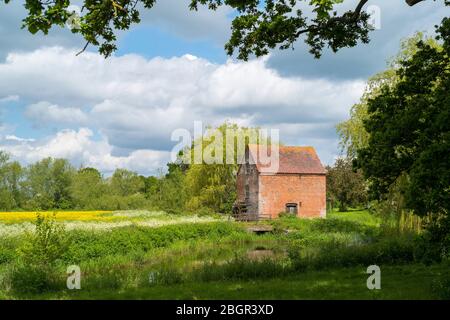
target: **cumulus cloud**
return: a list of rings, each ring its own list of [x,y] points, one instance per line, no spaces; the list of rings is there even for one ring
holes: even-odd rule
[[[116,156],[112,155],[112,148],[104,137],[98,140],[93,139],[93,131],[85,127],[78,130],[64,130],[57,132],[55,136],[41,140],[27,139],[9,135],[0,140],[1,149],[8,152],[26,164],[32,163],[46,157],[61,158],[70,159],[73,164],[77,166],[90,166],[95,167],[103,172],[108,174],[112,172],[117,168],[127,168],[138,171],[144,174],[154,174],[157,169],[163,167],[166,162],[170,159],[170,154],[166,152],[147,150],[135,150],[127,156]]]
[[[88,123],[88,118],[86,114],[81,110],[77,108],[67,107],[63,107],[44,101],[43,101],[27,106],[25,112],[25,116],[32,120],[36,126],[43,126],[50,123],[65,124],[72,124],[83,125]]]
[[[148,152],[168,153],[176,143],[170,140],[172,131],[177,128],[192,129],[195,119],[207,124],[216,125],[228,120],[235,121],[241,124],[281,129],[283,141],[307,144],[311,138],[326,140],[318,150],[326,163],[335,154],[334,124],[346,118],[349,107],[359,99],[364,87],[364,82],[360,80],[337,82],[325,79],[307,79],[300,77],[284,77],[267,66],[267,58],[254,60],[246,63],[229,60],[223,64],[214,64],[204,59],[188,55],[166,59],[162,58],[145,59],[134,54],[105,59],[97,54],[89,53],[76,57],[74,50],[53,47],[40,49],[27,53],[11,53],[0,67],[0,79],[8,79],[0,88],[0,96],[7,96],[18,91],[25,100],[34,102],[25,109],[25,116],[34,123],[51,126],[60,130],[69,127],[73,129],[86,126],[102,135],[107,146],[95,144],[95,148],[107,151],[94,159],[102,159],[107,163],[116,163],[139,168],[149,166],[138,161]],[[86,130],[76,131],[59,131],[55,137],[28,154],[21,152],[22,157],[65,156],[81,161],[90,157],[81,156],[84,150],[93,144]],[[303,129],[310,126],[322,129],[313,131]],[[20,153],[21,149],[10,149],[14,153]],[[63,139],[71,141],[64,145]]]
[[[70,158],[75,164],[93,165],[108,173],[116,167],[124,167],[146,173],[163,166],[169,158],[168,152],[176,142],[170,141],[172,131],[177,128],[192,129],[194,120],[201,120],[205,124],[217,125],[228,119],[241,125],[279,128],[282,141],[288,144],[316,146],[324,163],[332,162],[337,152],[337,140],[334,125],[347,117],[350,106],[357,101],[363,91],[364,79],[383,68],[385,59],[396,52],[401,38],[409,36],[418,30],[432,31],[434,26],[446,13],[439,1],[425,1],[409,9],[403,1],[385,1],[377,3],[381,10],[381,29],[371,33],[371,44],[342,50],[337,55],[326,51],[321,60],[314,60],[300,44],[295,51],[274,51],[270,57],[245,63],[230,61],[219,65],[189,54],[179,57],[146,59],[137,55],[128,55],[107,59],[88,51],[76,58],[75,54],[84,44],[83,40],[65,28],[56,28],[47,36],[33,36],[20,28],[20,20],[27,15],[20,2],[14,1],[0,10],[0,42],[0,115],[12,121],[0,123],[0,147],[27,163],[49,156]],[[221,46],[229,38],[230,10],[224,7],[214,13],[202,7],[199,12],[189,12],[188,1],[165,0],[158,2],[153,9],[144,12],[141,26],[161,29],[188,40],[206,39]],[[22,114],[40,130],[50,127],[55,130],[52,135],[46,132],[47,138],[37,138],[43,135],[18,137],[23,135],[14,131],[24,123],[15,123],[5,110],[21,103],[26,104]],[[352,4],[346,1],[344,7]]]

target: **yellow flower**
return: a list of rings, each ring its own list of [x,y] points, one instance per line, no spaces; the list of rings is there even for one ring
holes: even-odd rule
[[[41,214],[50,216],[56,213],[56,220],[59,221],[111,221],[121,219],[121,217],[113,216],[109,214],[113,211],[42,211]],[[29,212],[0,212],[0,222],[7,223],[16,223],[30,221],[35,221],[38,211],[31,211]]]

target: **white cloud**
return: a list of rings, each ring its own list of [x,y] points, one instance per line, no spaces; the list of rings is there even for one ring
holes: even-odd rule
[[[17,95],[11,95],[1,98],[0,99],[0,103],[10,102],[14,102],[19,100],[19,96]]]
[[[21,138],[14,135],[6,135],[4,139],[8,141],[21,142],[34,142],[35,140],[36,139],[31,139]]]
[[[53,47],[44,48],[27,53],[12,53],[8,55],[6,62],[0,65],[0,79],[9,79],[0,85],[0,96],[6,96],[19,91],[22,99],[34,102],[26,108],[26,116],[33,122],[60,129],[88,126],[92,131],[101,133],[111,150],[104,154],[116,155],[119,150],[128,157],[138,157],[134,160],[103,157],[105,161],[137,165],[145,150],[158,150],[167,152],[175,143],[170,141],[171,132],[177,128],[192,129],[194,120],[200,120],[207,124],[219,124],[226,120],[233,120],[244,124],[275,128],[285,128],[288,124],[292,127],[282,140],[295,141],[305,124],[326,126],[327,130],[315,130],[315,138],[330,139],[330,145],[318,151],[326,160],[335,152],[333,124],[345,119],[349,108],[361,95],[364,85],[362,80],[336,82],[324,79],[307,79],[300,77],[284,77],[267,67],[267,59],[254,60],[246,63],[229,61],[223,64],[214,64],[204,59],[188,55],[167,59],[161,58],[145,59],[135,54],[105,59],[97,54],[87,52],[77,57],[74,50]],[[56,155],[77,158],[88,144],[67,145],[67,149],[52,146],[50,142],[33,151],[33,155]],[[58,147],[65,138],[74,141],[73,134],[57,133],[53,141]],[[85,131],[77,132],[76,137],[87,139]]]
[[[61,158],[65,158],[70,159],[73,164],[79,166],[93,166],[106,173],[111,173],[117,168],[126,168],[146,174],[155,173],[156,169],[163,167],[170,158],[170,153],[150,150],[136,150],[132,152],[127,156],[116,156],[112,155],[112,146],[109,145],[105,138],[98,140],[93,140],[93,132],[87,128],[81,128],[78,130],[64,130],[57,132],[55,136],[48,139],[37,141],[33,139],[26,139],[13,136],[6,136],[3,141],[0,140],[1,149],[8,152],[18,159],[27,164],[32,163],[46,157]]]
[[[44,101],[43,101],[27,106],[25,112],[25,116],[32,120],[36,126],[41,126],[45,125],[49,123],[68,124],[75,124],[82,125],[87,124],[88,118],[86,114],[81,110],[77,108],[67,107],[63,107]]]

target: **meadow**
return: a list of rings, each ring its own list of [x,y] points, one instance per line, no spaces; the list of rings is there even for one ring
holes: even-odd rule
[[[420,245],[420,235],[413,232],[396,232],[382,225],[381,220],[365,210],[329,213],[327,219],[308,220],[289,217],[252,223],[237,222],[225,216],[213,215],[183,215],[141,210],[129,211],[88,211],[44,212],[36,222],[36,212],[16,212],[0,213],[0,298],[5,299],[440,299],[448,299],[448,272],[450,265],[448,261],[437,262],[426,259],[426,248]],[[381,267],[381,290],[367,290],[367,266],[374,264]],[[81,271],[81,290],[67,290],[67,267],[71,265],[78,265]],[[274,231],[260,235],[247,231],[256,224],[270,225]]]

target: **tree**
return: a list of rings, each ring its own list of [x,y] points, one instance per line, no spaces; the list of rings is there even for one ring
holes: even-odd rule
[[[417,43],[418,50],[412,57],[401,62],[401,68],[397,71],[398,81],[392,86],[382,86],[379,94],[368,102],[368,117],[364,122],[364,128],[369,133],[368,145],[358,150],[356,165],[364,171],[365,177],[369,180],[371,194],[374,198],[381,199],[388,193],[390,187],[402,176],[406,174],[408,178],[403,187],[405,196],[405,205],[419,215],[434,214],[448,216],[450,208],[450,61],[450,18],[445,18],[437,31],[437,41],[442,40],[442,48],[437,48],[421,41]]]
[[[0,210],[10,210],[18,208],[22,205],[23,197],[21,186],[23,175],[23,170],[20,164],[16,161],[11,162],[8,154],[0,150]]]
[[[312,18],[307,17],[302,9],[298,9],[298,0],[191,0],[189,6],[191,10],[197,10],[199,5],[205,5],[212,10],[216,10],[219,6],[226,5],[234,9],[236,13],[232,23],[232,35],[225,47],[228,54],[233,54],[234,50],[238,50],[238,58],[246,60],[252,55],[261,56],[267,54],[272,49],[278,46],[282,49],[290,48],[304,34],[306,44],[310,46],[310,52],[319,58],[324,47],[328,46],[334,51],[347,47],[354,47],[360,40],[364,43],[369,42],[368,32],[372,29],[368,22],[369,16],[363,9],[364,5],[370,0],[359,0],[354,9],[339,15],[335,11],[334,6],[345,0],[309,0],[309,8],[314,13]],[[86,39],[86,44],[82,51],[90,44],[99,46],[99,52],[108,58],[116,49],[116,30],[128,30],[132,23],[140,23],[140,12],[145,9],[151,9],[157,0],[82,0],[83,15],[74,19],[68,7],[75,1],[65,0],[25,0],[25,7],[28,11],[28,16],[23,19],[23,25],[33,34],[39,31],[47,34],[53,25],[63,26],[68,19],[77,20],[77,28],[73,28],[71,32],[80,34]],[[404,0],[408,5],[412,6],[424,0]],[[450,5],[450,0],[442,0],[446,5]],[[12,0],[4,0],[6,4]]]
[[[172,163],[167,163],[168,171],[165,175],[160,178],[158,187],[157,192],[158,192],[157,196],[158,202],[157,200],[158,207],[168,212],[173,213],[181,213],[185,208],[186,203],[187,199],[186,189],[186,177],[185,172],[182,171],[180,166],[176,165]]]
[[[143,190],[145,185],[141,178],[134,172],[124,169],[116,169],[111,178],[111,187],[114,194],[121,196],[128,196],[136,194]]]
[[[73,200],[74,207],[84,209],[90,209],[92,210],[99,209],[99,202],[102,197],[107,193],[107,189],[101,174],[96,168],[81,168],[74,176],[70,189]]]
[[[27,195],[29,200],[28,206],[34,209],[39,209],[46,210],[55,208],[56,209],[67,209],[72,207],[72,200],[70,190],[71,183],[75,172],[75,170],[66,159],[58,159],[46,158],[29,166],[26,171],[26,180],[24,184],[26,188]]]
[[[209,128],[203,137],[199,138],[185,154],[192,161],[186,173],[186,185],[188,196],[187,208],[192,211],[202,208],[206,208],[212,211],[220,213],[230,212],[236,195],[235,177],[237,170],[237,166],[236,162],[229,164],[226,161],[226,139],[227,129],[232,130],[239,130],[238,126],[233,124],[226,123],[216,128]],[[195,152],[200,149],[203,157],[201,163],[195,163]],[[214,163],[205,162],[205,157],[217,158]],[[217,146],[217,150],[209,148]],[[200,147],[196,150],[195,144]],[[218,154],[220,149],[223,154]]]
[[[328,174],[327,179],[327,190],[333,202],[337,200],[338,202],[340,211],[347,211],[348,206],[353,206],[365,204],[367,200],[366,184],[362,172],[353,169],[352,160],[349,158],[338,158],[333,167],[327,167]]]
[[[238,168],[238,148],[242,153],[244,148],[249,142],[254,143],[261,143],[260,138],[266,139],[268,137],[260,136],[260,128],[241,128],[236,125],[227,122],[216,128],[209,128],[202,138],[195,141],[193,145],[184,155],[192,161],[186,172],[186,185],[188,196],[187,208],[193,211],[202,208],[207,208],[218,213],[230,213],[232,209],[233,204],[236,199],[236,176]],[[195,159],[196,147],[201,152],[203,157],[201,163],[195,163]],[[227,154],[230,150],[234,150],[233,159],[228,153],[229,159],[227,159]],[[268,143],[272,143],[269,139]],[[240,143],[241,147],[237,147]]]
[[[369,135],[364,126],[364,122],[368,117],[368,102],[379,95],[383,86],[393,87],[397,83],[399,79],[397,71],[401,68],[403,61],[411,59],[415,53],[419,50],[417,44],[423,42],[439,50],[442,48],[438,41],[431,37],[426,37],[423,33],[419,32],[413,36],[402,41],[400,45],[400,50],[396,56],[391,59],[388,63],[387,69],[375,75],[368,80],[365,90],[359,102],[351,107],[349,119],[336,125],[337,132],[340,138],[340,145],[343,151],[345,151],[348,157],[355,158],[357,150],[368,146]]]

